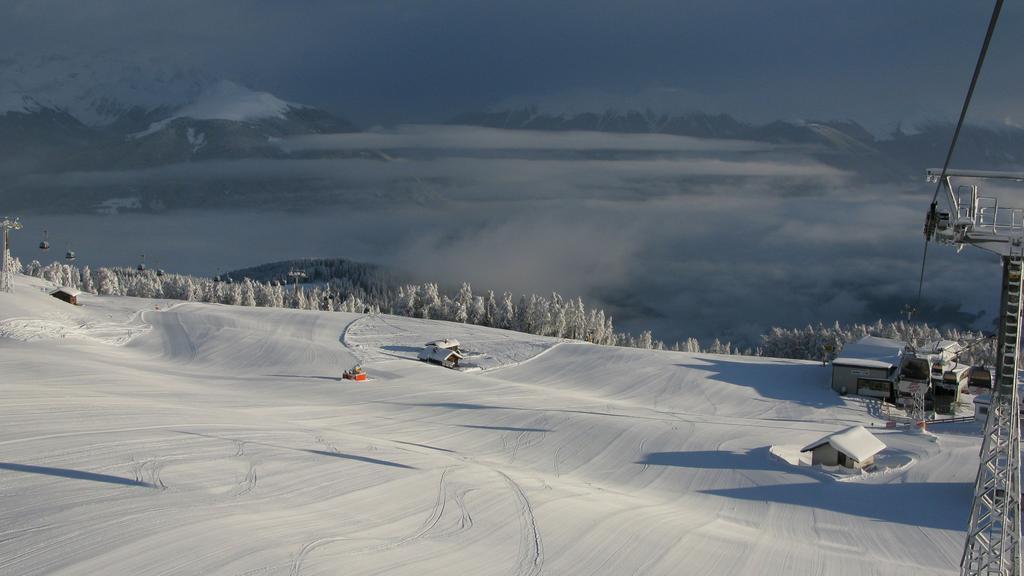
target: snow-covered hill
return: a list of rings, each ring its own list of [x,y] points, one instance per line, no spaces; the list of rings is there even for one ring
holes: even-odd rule
[[[0,294],[0,371],[0,574],[610,574],[954,574],[959,557],[979,442],[969,429],[926,436],[874,429],[903,466],[889,473],[840,481],[775,459],[768,447],[802,445],[853,423],[879,425],[860,400],[841,399],[826,389],[827,371],[814,363],[608,348],[449,323],[392,317],[235,307],[83,295],[80,308],[47,297],[40,281],[18,277],[16,294]],[[480,371],[457,372],[411,360],[421,342],[454,336],[473,352]],[[358,383],[338,379],[342,370],[361,361],[372,379]],[[115,333],[119,325],[131,338],[88,338],[89,332]],[[50,327],[32,333],[31,318]]]

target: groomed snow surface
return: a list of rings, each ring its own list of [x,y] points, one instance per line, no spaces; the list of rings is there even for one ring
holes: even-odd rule
[[[827,369],[814,363],[599,347],[471,326],[395,317],[252,308],[82,295],[77,308],[49,297],[41,281],[19,277],[16,294],[0,294],[0,573],[2,574],[452,575],[673,574],[956,574],[981,442],[972,424],[935,427],[936,437],[882,429],[862,401],[830,392]],[[769,446],[803,446],[829,433],[861,423],[888,446],[884,454],[909,464],[844,483],[771,455]],[[480,371],[459,372],[414,361],[419,345],[446,337],[458,338]],[[341,372],[360,361],[370,375],[368,382],[340,380]]]

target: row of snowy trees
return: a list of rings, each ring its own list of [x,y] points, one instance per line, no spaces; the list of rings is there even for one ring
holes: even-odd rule
[[[328,310],[350,312],[380,312],[378,308],[351,295],[338,294],[327,285],[294,289],[275,282],[257,282],[247,278],[237,281],[224,282],[208,278],[174,274],[159,274],[151,270],[139,271],[129,268],[100,268],[92,271],[87,265],[80,269],[72,265],[57,263],[44,266],[35,261],[23,269],[25,274],[42,278],[63,286],[74,287],[94,294],[158,298],[248,306],[293,308],[312,310]]]
[[[762,336],[759,348],[742,350],[716,339],[707,347],[692,337],[668,347],[645,330],[639,336],[615,331],[612,320],[602,309],[586,308],[581,298],[565,298],[554,292],[550,298],[536,295],[522,296],[516,301],[509,291],[497,296],[492,290],[478,296],[466,282],[453,294],[447,294],[436,283],[406,284],[392,292],[355,290],[343,279],[310,286],[287,286],[279,282],[260,282],[245,278],[229,281],[175,274],[163,274],[126,268],[82,268],[57,262],[44,266],[35,260],[23,269],[26,274],[95,294],[163,298],[234,305],[367,313],[387,313],[404,316],[451,321],[518,331],[538,335],[581,340],[598,344],[650,349],[816,360],[835,358],[845,344],[869,335],[899,339],[919,349],[936,340],[979,341],[960,357],[966,363],[992,365],[996,343],[976,332],[952,329],[940,330],[925,324],[905,322],[841,325],[837,322],[831,325],[808,326],[802,329],[773,328]]]
[[[611,318],[606,316],[602,309],[587,309],[580,298],[566,299],[554,292],[550,298],[536,295],[522,296],[515,302],[512,294],[506,291],[499,297],[492,290],[483,295],[474,295],[469,284],[464,283],[453,298],[443,293],[435,283],[400,286],[392,312],[399,315],[453,321],[506,329],[540,335],[583,340],[594,343],[612,345],[643,341],[646,348],[655,348],[659,343],[654,343],[648,331],[636,339],[627,334],[615,332]]]
[[[645,331],[639,336],[615,331],[612,320],[602,309],[586,308],[581,298],[564,298],[555,292],[550,298],[536,295],[522,296],[515,302],[511,293],[505,292],[499,298],[492,290],[483,295],[474,295],[470,284],[463,284],[455,294],[448,295],[435,283],[401,285],[395,293],[366,296],[366,300],[346,290],[351,284],[334,280],[324,284],[291,286],[278,282],[261,282],[246,278],[228,281],[177,274],[159,274],[150,270],[140,271],[130,268],[100,268],[95,270],[57,262],[44,266],[35,260],[24,268],[24,273],[62,285],[97,294],[173,299],[234,305],[368,313],[384,312],[404,316],[452,321],[513,330],[540,335],[574,339],[600,344],[664,350],[664,344],[654,339],[650,331]]]
[[[772,328],[768,334],[763,335],[758,355],[785,358],[820,360],[824,357],[828,360],[834,359],[841,351],[844,345],[870,335],[900,340],[919,350],[923,350],[928,344],[941,340],[957,341],[969,347],[959,357],[963,363],[975,365],[994,365],[996,343],[994,338],[987,338],[982,333],[966,330],[962,331],[954,328],[940,330],[927,324],[901,321],[884,323],[880,320],[872,324],[841,325],[837,322],[831,325],[808,326],[802,329]]]

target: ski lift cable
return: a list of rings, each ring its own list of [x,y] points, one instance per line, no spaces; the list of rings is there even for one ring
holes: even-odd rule
[[[917,299],[914,311],[918,310],[921,303],[925,267],[927,258],[930,226],[934,219],[938,196],[942,186],[946,183],[947,171],[966,117],[994,32],[1003,4],[1005,0],[996,0],[986,33],[960,113],[931,202],[929,210],[929,225],[926,225],[925,236],[925,243],[922,258]]]

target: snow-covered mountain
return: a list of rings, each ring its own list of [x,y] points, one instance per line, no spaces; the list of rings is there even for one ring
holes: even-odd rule
[[[808,152],[826,163],[870,177],[884,179],[903,178],[920,179],[923,169],[941,161],[953,127],[942,123],[923,125],[910,134],[899,130],[884,138],[878,138],[854,121],[776,121],[765,124],[747,123],[726,114],[709,114],[701,112],[673,114],[633,109],[562,113],[546,112],[534,105],[519,108],[460,114],[448,123],[496,128],[553,131],[577,130],[622,133],[650,133],[722,139],[741,139],[789,146],[794,145],[808,147]],[[992,169],[1024,166],[1024,129],[1009,127],[966,126],[961,139],[956,158],[963,165]]]
[[[355,129],[350,123],[317,108],[300,104],[189,68],[174,67],[163,62],[117,58],[75,58],[52,56],[25,61],[8,59],[0,64],[0,172],[27,173],[42,171],[103,170],[151,166],[197,160],[276,156],[282,152],[270,143],[272,139],[289,135],[329,132],[349,132]]]
[[[131,59],[110,54],[82,56],[51,55],[0,60],[0,116],[9,113],[33,114],[45,109],[62,111],[89,127],[107,126],[132,113],[147,113],[159,110],[171,110],[188,104],[215,81],[207,74],[195,68],[176,66],[165,61],[140,57]]]
[[[221,80],[205,88],[188,103],[173,111],[170,116],[152,123],[146,130],[133,136],[144,137],[164,129],[172,122],[179,119],[204,120],[221,120],[239,122],[256,122],[266,119],[286,119],[290,110],[307,108],[300,104],[295,104],[284,101],[269,93],[254,91],[227,80]]]

